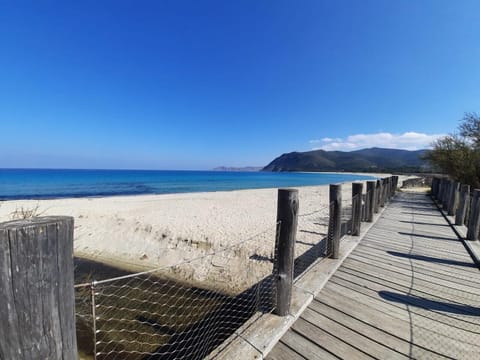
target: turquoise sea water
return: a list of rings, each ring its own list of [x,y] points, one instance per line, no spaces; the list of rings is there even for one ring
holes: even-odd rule
[[[248,172],[187,171],[113,170],[74,170],[44,169],[0,169],[0,200],[101,196],[179,193],[238,190],[243,189],[292,187],[318,185],[372,179],[372,177],[354,174],[296,173]]]

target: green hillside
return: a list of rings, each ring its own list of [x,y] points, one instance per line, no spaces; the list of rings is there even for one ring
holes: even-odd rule
[[[406,150],[375,148],[370,148],[350,152],[318,150],[305,152],[295,152],[283,154],[275,159],[262,170],[265,171],[341,171],[364,172],[419,172],[428,170],[428,164],[421,158],[427,150],[410,151]]]

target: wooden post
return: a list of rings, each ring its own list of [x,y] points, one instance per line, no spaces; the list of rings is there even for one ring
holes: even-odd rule
[[[445,190],[444,195],[443,209],[448,211],[448,209],[450,202],[450,195],[452,186],[452,182],[451,180],[447,180],[446,182],[446,186]]]
[[[469,185],[462,184],[461,187],[460,192],[460,196],[457,209],[456,211],[455,222],[456,225],[464,225],[467,212],[469,203],[469,199],[470,187]]]
[[[376,181],[367,181],[366,212],[366,221],[368,222],[372,222],[373,220],[373,213],[374,205],[375,193]]]
[[[394,196],[397,190],[399,178],[399,176],[393,176],[394,183],[393,186],[393,194]]]
[[[73,217],[42,217],[25,220],[11,221],[0,224],[0,297],[2,302],[0,309],[0,358],[21,360],[32,359],[78,359],[77,350],[75,320],[73,247]]]
[[[362,201],[363,183],[354,182],[352,185],[352,235],[356,236],[360,235],[361,223],[361,215]]]
[[[388,178],[385,178],[381,180],[381,192],[380,203],[380,207],[384,207],[386,202],[389,200],[387,200],[388,196]]]
[[[436,200],[438,193],[438,178],[432,178],[431,189],[431,194]]]
[[[452,216],[455,215],[457,207],[458,207],[459,194],[460,184],[459,182],[453,182],[450,197],[450,199],[448,211],[448,215]]]
[[[339,255],[339,250],[341,231],[341,184],[330,184],[330,189],[329,194],[330,204],[329,223],[327,248],[331,258],[338,259]]]
[[[378,213],[379,209],[381,193],[381,181],[380,179],[376,181],[375,189],[374,204],[374,213]]]
[[[437,183],[436,188],[437,186],[436,193],[436,199],[439,200],[440,200],[441,189],[442,179],[440,178],[437,179]]]
[[[450,180],[446,180],[446,184],[444,193],[443,194],[442,208],[448,211],[450,196],[450,192],[452,187],[452,183]]]
[[[478,238],[480,226],[480,190],[475,188],[473,195],[470,212],[470,216],[468,224],[467,234],[466,236],[467,240],[477,240]]]
[[[378,207],[383,207],[385,202],[384,198],[385,188],[385,178],[381,178],[379,182],[379,186],[378,188],[379,192],[378,203]]]
[[[391,195],[391,177],[389,177],[384,179],[385,188],[384,193],[384,205],[389,202]]]
[[[436,185],[436,195],[435,195],[437,200],[441,199],[440,198],[441,183],[441,179],[439,178],[437,178]]]
[[[275,313],[280,316],[285,316],[289,313],[291,298],[293,281],[294,267],[295,240],[297,229],[297,220],[299,203],[298,196],[298,190],[294,189],[278,189],[277,217],[277,223],[280,223],[279,230],[276,239],[276,268],[278,272],[276,280],[276,306]]]
[[[443,178],[441,178],[439,182],[439,188],[437,201],[441,204],[443,200],[443,194],[445,186],[445,179]]]

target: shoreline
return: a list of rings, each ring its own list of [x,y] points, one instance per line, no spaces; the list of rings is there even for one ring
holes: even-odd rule
[[[94,198],[126,197],[137,196],[180,194],[209,193],[264,189],[273,189],[285,187],[289,188],[296,187],[320,186],[329,184],[314,184],[283,186],[270,186],[270,184],[258,187],[258,183],[257,186],[253,185],[247,187],[231,188],[223,188],[217,185],[218,190],[213,187],[212,189],[206,188],[197,191],[190,189],[183,191],[177,191],[157,192],[153,191],[149,192],[128,191],[120,192],[105,192],[99,191],[98,194],[86,192],[82,192],[66,194],[61,193],[57,194],[53,192],[45,194],[41,194],[13,195],[6,195],[0,196],[0,202],[28,200],[33,200],[37,201],[67,199]],[[263,172],[269,174],[321,174],[342,176],[342,175],[378,178],[384,176],[389,176],[389,174],[366,173],[344,172]],[[365,181],[368,179],[348,179],[342,182]],[[213,173],[220,173],[217,171],[209,171]],[[205,171],[197,171],[200,173],[205,173]],[[51,170],[49,169],[37,169],[40,170]],[[63,169],[51,169],[54,170],[65,170]],[[14,170],[24,170],[22,169],[11,169]],[[28,170],[38,170],[36,169],[25,169]],[[85,172],[90,170],[81,170]],[[196,172],[188,170],[187,172]],[[226,174],[232,173],[227,171]],[[245,173],[251,174],[250,171]],[[72,169],[64,169],[68,171]],[[34,191],[30,188],[30,192]],[[94,186],[100,184],[94,184]],[[167,187],[167,189],[172,189]]]
[[[265,188],[225,191],[144,195],[50,199],[46,200],[14,200],[2,202],[0,206],[0,221],[10,220],[14,212],[36,208],[36,215],[66,215],[75,217],[74,244],[74,255],[133,272],[162,268],[162,277],[199,287],[233,294],[249,287],[260,278],[271,273],[276,229],[276,214],[277,188]],[[328,226],[328,197],[329,185],[296,187],[299,191],[299,220],[296,251],[297,256],[306,252],[326,235]],[[351,197],[351,182],[344,182],[342,188],[343,201],[348,202]]]

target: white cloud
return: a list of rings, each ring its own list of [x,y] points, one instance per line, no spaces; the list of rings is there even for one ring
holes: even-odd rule
[[[410,150],[415,150],[429,148],[433,141],[446,135],[442,134],[428,134],[413,132],[406,132],[402,134],[395,134],[384,132],[371,134],[359,134],[351,135],[344,139],[338,138],[323,138],[319,140],[310,140],[310,144],[315,145],[314,149],[333,150],[349,151],[354,150],[373,147],[392,148]]]

